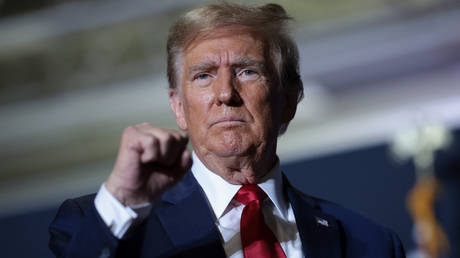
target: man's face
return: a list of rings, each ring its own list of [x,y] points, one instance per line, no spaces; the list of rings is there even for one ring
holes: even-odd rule
[[[278,85],[272,82],[273,75],[269,73],[271,65],[263,42],[248,34],[234,33],[221,33],[220,35],[198,41],[188,48],[183,55],[181,71],[181,89],[170,93],[171,104],[176,116],[176,120],[181,130],[188,130],[192,146],[199,156],[211,155],[222,157],[260,156],[267,151],[275,152],[277,135],[280,124],[283,120],[284,101],[284,95]]]

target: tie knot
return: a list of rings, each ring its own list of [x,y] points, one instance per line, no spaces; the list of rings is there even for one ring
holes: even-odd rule
[[[238,201],[246,205],[251,202],[257,200],[261,201],[261,200],[265,199],[267,195],[266,194],[258,185],[252,184],[250,185],[243,185],[239,190],[235,196],[234,198]]]

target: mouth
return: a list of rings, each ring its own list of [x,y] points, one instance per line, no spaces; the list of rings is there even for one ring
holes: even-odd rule
[[[227,126],[238,125],[245,123],[247,122],[244,119],[235,117],[223,117],[225,118],[221,118],[211,123],[211,127],[217,125]]]

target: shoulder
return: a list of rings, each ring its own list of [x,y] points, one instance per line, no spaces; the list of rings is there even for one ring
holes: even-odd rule
[[[348,252],[351,249],[359,250],[363,248],[361,247],[365,245],[367,250],[381,254],[388,252],[389,255],[393,254],[396,257],[403,256],[404,252],[402,244],[398,236],[392,230],[373,221],[357,213],[332,202],[320,199],[316,199],[319,206],[324,213],[330,214],[335,217],[343,232],[343,236],[346,240]]]
[[[353,211],[333,202],[305,194],[294,188],[294,192],[303,200],[304,205],[311,205],[315,211],[328,215],[327,217],[335,219],[340,230],[342,242],[347,257],[405,257],[402,244],[398,237],[392,230],[373,221]]]
[[[318,198],[312,197],[316,203],[317,207],[323,212],[331,215],[338,221],[345,231],[349,233],[354,235],[361,236],[364,238],[373,237],[379,237],[386,236],[391,230],[377,223],[372,220],[338,204],[325,200]]]
[[[370,231],[376,233],[381,233],[387,231],[388,229],[365,217],[351,210],[333,202],[306,194],[297,189],[293,188],[296,195],[297,195],[316,210],[329,215],[336,219],[341,225],[344,229],[352,231],[357,231],[361,233],[366,233],[362,231]]]

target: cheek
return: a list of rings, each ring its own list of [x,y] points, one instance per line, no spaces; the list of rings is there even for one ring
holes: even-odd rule
[[[256,121],[259,126],[263,127],[263,130],[268,131],[273,130],[273,127],[277,127],[279,122],[282,108],[282,104],[280,100],[280,93],[275,92],[264,87],[247,95],[249,100],[247,104],[248,109]]]
[[[208,106],[212,103],[213,99],[213,94],[209,93],[206,93],[202,95],[201,98],[203,104],[204,102],[206,106]]]
[[[201,122],[207,117],[209,108],[211,105],[213,99],[212,95],[205,92],[201,92],[200,94],[189,94],[185,101],[186,107],[185,107],[188,121],[193,124],[196,122],[197,126],[203,123]]]
[[[254,87],[254,90],[247,92],[246,97],[247,100],[246,105],[253,115],[261,116],[265,116],[270,113],[271,108],[272,110],[273,99],[275,98],[272,93],[272,92],[268,90],[266,86],[262,85],[258,87]]]

